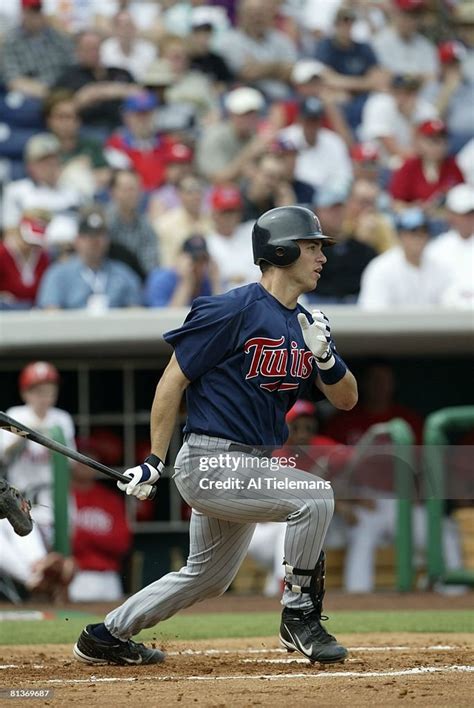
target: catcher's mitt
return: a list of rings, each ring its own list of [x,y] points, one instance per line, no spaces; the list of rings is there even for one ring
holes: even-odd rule
[[[8,484],[5,479],[0,479],[0,519],[5,518],[9,521],[16,533],[21,536],[26,536],[32,531],[33,525],[33,521],[30,513],[31,505],[16,488]]]

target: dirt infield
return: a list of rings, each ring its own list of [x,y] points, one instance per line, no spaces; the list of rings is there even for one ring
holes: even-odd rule
[[[305,659],[281,650],[276,639],[225,639],[201,642],[170,642],[164,647],[168,655],[165,664],[148,667],[87,666],[72,659],[71,646],[55,645],[33,647],[21,646],[1,646],[0,685],[2,689],[53,689],[54,695],[45,700],[37,699],[34,705],[175,706],[191,705],[238,708],[242,706],[287,706],[291,704],[318,706],[398,705],[404,700],[415,706],[472,706],[473,674],[471,636],[464,634],[353,634],[339,637],[351,651],[346,663],[324,668],[317,664],[311,666]],[[1,698],[0,705],[7,705]]]

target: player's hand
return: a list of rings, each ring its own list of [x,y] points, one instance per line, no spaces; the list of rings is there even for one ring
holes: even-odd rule
[[[153,484],[158,481],[164,468],[164,464],[157,456],[152,456],[156,464],[152,464],[148,461],[125,471],[124,475],[130,478],[129,483],[120,481],[116,483],[120,490],[125,491],[127,495],[132,495],[141,500],[145,500],[149,497]]]
[[[314,322],[311,324],[304,313],[298,314],[297,318],[300,325],[305,343],[317,360],[325,360],[331,356],[331,351],[330,342],[331,340],[329,322],[326,316],[320,310],[314,310],[311,312]]]

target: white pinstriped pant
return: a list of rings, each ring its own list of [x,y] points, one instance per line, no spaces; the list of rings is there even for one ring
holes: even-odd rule
[[[276,471],[258,470],[259,459],[241,452],[229,452],[230,463],[215,469],[201,470],[202,462],[227,451],[231,441],[191,433],[176,457],[174,479],[178,489],[185,500],[193,509],[190,524],[190,550],[186,565],[177,572],[171,572],[141,590],[107,615],[104,623],[114,636],[126,640],[140,631],[170,617],[181,609],[201,600],[223,594],[234,578],[246,554],[257,522],[269,521],[286,522],[285,553],[286,562],[294,567],[313,569],[317,563],[334,508],[332,489],[307,489],[308,481],[314,482],[320,478],[292,467],[279,467]],[[247,489],[249,480],[264,476],[303,483],[304,489],[278,489],[264,482],[262,490]],[[310,597],[285,590],[281,604],[295,608],[311,605]],[[204,477],[208,487],[211,481],[227,482],[240,485],[241,489],[202,489]],[[294,576],[291,582],[305,586],[309,585],[310,577]]]

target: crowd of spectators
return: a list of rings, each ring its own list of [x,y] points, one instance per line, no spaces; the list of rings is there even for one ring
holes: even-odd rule
[[[0,309],[83,308],[188,306],[197,294],[221,292],[259,279],[259,269],[252,263],[251,234],[253,223],[264,210],[287,204],[304,204],[316,210],[325,232],[336,238],[316,292],[307,294],[307,303],[357,304],[370,310],[401,306],[474,306],[474,5],[468,0],[285,0],[161,0],[68,0],[7,0],[0,9]]]

